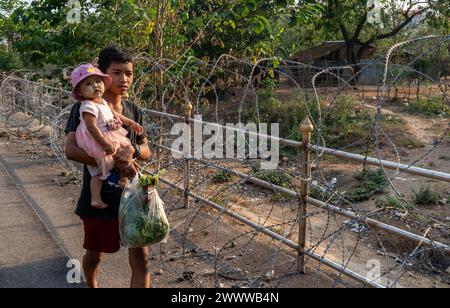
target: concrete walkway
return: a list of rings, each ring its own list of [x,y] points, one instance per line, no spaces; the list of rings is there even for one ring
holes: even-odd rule
[[[68,270],[66,266],[68,259],[62,248],[58,244],[32,207],[29,203],[29,196],[21,190],[21,186],[16,183],[16,178],[7,169],[1,155],[0,157],[0,237],[2,242],[0,246],[0,288],[24,288],[28,287],[37,288],[58,288],[80,286],[68,284],[66,278]]]

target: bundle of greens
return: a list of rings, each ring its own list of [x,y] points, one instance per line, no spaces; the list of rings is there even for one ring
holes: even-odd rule
[[[148,186],[152,186],[154,187],[158,186],[159,182],[159,174],[154,176],[150,175],[143,175],[139,177],[139,182],[140,186],[144,187]]]
[[[158,176],[154,177],[150,176],[141,176],[132,181],[125,189],[122,196],[119,212],[120,233],[122,243],[129,248],[142,247],[162,242],[166,240],[170,229],[169,223],[164,210],[164,203],[160,198],[155,187],[158,183]]]

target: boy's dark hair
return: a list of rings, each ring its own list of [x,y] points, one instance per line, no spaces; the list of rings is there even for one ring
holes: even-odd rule
[[[98,62],[98,66],[101,71],[105,74],[111,63],[133,63],[133,58],[131,54],[126,50],[122,48],[113,45],[105,48],[100,52]]]

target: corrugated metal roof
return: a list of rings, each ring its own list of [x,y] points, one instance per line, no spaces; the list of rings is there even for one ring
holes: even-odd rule
[[[346,41],[325,41],[321,43],[302,52],[290,58],[290,60],[295,61],[306,64],[312,64],[316,59],[324,57],[335,51],[336,51],[346,46]],[[361,44],[356,44],[357,47]],[[373,46],[370,47],[373,48]]]

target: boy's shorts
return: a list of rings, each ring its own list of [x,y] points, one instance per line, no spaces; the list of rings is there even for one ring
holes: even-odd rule
[[[81,217],[84,225],[84,249],[91,251],[107,253],[114,253],[120,250],[120,242],[119,223],[118,219],[108,219],[110,220],[87,217]]]

